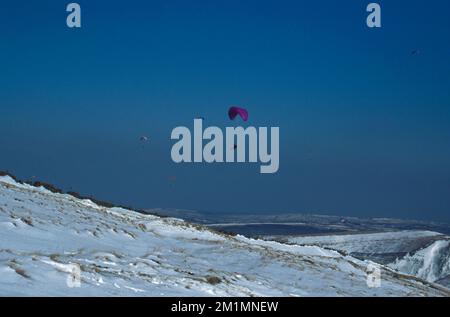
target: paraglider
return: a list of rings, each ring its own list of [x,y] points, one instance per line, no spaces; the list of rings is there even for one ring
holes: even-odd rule
[[[177,182],[177,177],[174,175],[172,175],[168,177],[168,180],[169,186],[175,186],[176,180]]]
[[[415,49],[411,51],[411,55],[419,55],[420,54],[420,50],[419,49]]]
[[[141,136],[139,139],[142,145],[142,149],[144,149],[145,145],[149,140],[149,137],[145,136]]]
[[[233,106],[229,108],[228,115],[230,119],[230,120],[234,120],[238,115],[245,121],[247,121],[249,116],[248,112],[246,109],[234,106]]]

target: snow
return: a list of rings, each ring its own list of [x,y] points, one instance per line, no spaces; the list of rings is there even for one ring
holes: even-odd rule
[[[147,215],[120,208],[107,208],[99,206],[89,200],[80,200],[69,195],[53,193],[45,189],[17,183],[8,176],[0,178],[0,295],[7,296],[223,296],[448,296],[449,292],[438,286],[407,276],[396,274],[392,269],[381,267],[382,279],[381,288],[368,288],[366,267],[373,262],[359,260],[319,246],[301,246],[251,239],[241,236],[232,237],[214,232],[205,227],[188,223],[181,220]],[[73,287],[72,274],[79,267],[81,275],[80,287]]]
[[[386,266],[394,270],[405,274],[412,275],[430,282],[435,282],[450,287],[449,279],[450,277],[450,237],[433,231],[415,231],[384,232],[380,233],[367,234],[344,235],[305,237],[288,237],[287,242],[301,245],[305,244],[318,246],[340,251],[350,255],[379,260],[388,259]]]
[[[444,236],[439,233],[431,231],[423,231],[411,230],[409,231],[383,232],[379,233],[363,234],[337,235],[298,237],[289,237],[288,240],[290,243],[311,245],[315,245],[323,247],[328,247],[333,249],[350,253],[385,253],[408,252],[413,251],[418,241],[427,240],[442,237]]]
[[[428,281],[436,282],[449,276],[450,276],[450,240],[439,240],[427,247],[418,251],[413,254],[409,254],[403,258],[399,259],[388,266],[401,272],[406,272],[409,274],[419,277]]]

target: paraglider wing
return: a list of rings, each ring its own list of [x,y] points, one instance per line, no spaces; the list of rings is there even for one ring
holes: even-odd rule
[[[248,112],[246,109],[238,107],[233,106],[229,108],[228,114],[230,119],[233,120],[235,119],[238,114],[244,121],[246,121],[248,120]]]

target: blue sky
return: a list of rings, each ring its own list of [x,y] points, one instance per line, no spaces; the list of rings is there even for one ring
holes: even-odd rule
[[[0,170],[9,170],[25,180],[34,176],[63,188],[142,208],[160,207],[194,209],[221,213],[306,212],[367,217],[394,217],[450,221],[450,5],[449,1],[379,1],[382,7],[382,29],[368,29],[365,24],[367,1],[166,1],[78,1],[82,9],[82,29],[68,29],[66,25],[65,1],[34,0],[25,2],[2,1],[0,10]],[[203,116],[207,125],[228,126],[227,110],[230,105],[241,105],[250,111],[250,126],[280,126],[280,171],[272,175],[259,175],[259,164],[175,164],[170,159],[170,130],[179,125],[192,126],[194,116]],[[139,141],[140,135],[148,135],[151,140],[143,149]],[[411,55],[416,48],[421,54]]]

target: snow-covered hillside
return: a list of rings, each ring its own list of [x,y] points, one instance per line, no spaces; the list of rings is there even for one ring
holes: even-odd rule
[[[450,286],[450,237],[436,232],[428,231],[399,231],[397,232],[386,232],[369,234],[339,235],[308,237],[290,237],[286,238],[287,242],[302,245],[313,245],[330,249],[341,251],[359,258],[369,259],[384,264],[397,271],[424,279],[431,282],[435,282],[448,287]]]
[[[406,272],[409,274],[434,282],[438,283],[447,287],[450,287],[450,240],[446,240],[442,239],[434,242],[426,248],[421,249],[414,253],[409,254],[404,257],[397,260],[388,266],[401,272]]]
[[[379,233],[361,234],[339,235],[311,236],[299,237],[291,237],[287,238],[287,242],[298,244],[316,245],[342,251],[349,253],[364,254],[404,254],[418,250],[418,249],[444,237],[442,234],[430,231],[414,231],[383,232]]]
[[[69,195],[55,194],[45,189],[17,183],[8,176],[0,177],[0,295],[123,296],[318,296],[449,296],[449,292],[439,286],[411,277],[398,274],[389,269],[381,268],[381,288],[368,288],[366,270],[369,263],[315,246],[293,246],[267,241],[249,239],[241,236],[231,237],[212,232],[205,228],[174,219],[146,215],[119,208],[106,208],[97,205],[88,200],[80,200]],[[72,287],[69,273],[75,264],[81,269],[81,287]]]

